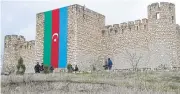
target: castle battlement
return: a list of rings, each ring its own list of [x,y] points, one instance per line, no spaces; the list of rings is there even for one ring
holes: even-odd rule
[[[25,40],[24,36],[19,35],[21,36],[15,35],[6,35],[5,37],[5,41],[10,41],[14,40],[14,41],[18,40],[22,40],[25,41]]]
[[[78,12],[78,13],[85,14],[92,17],[97,18],[105,17],[105,16],[99,13],[87,8],[84,6],[82,6],[78,4],[76,4],[68,6],[70,7]]]
[[[147,18],[143,18],[142,20],[142,24],[148,24],[148,19]]]
[[[21,48],[21,49],[25,49],[30,50],[35,47],[35,41],[33,40],[31,41],[27,41],[22,44],[20,44]]]
[[[180,27],[180,26],[176,24],[175,5],[171,3],[165,2],[158,3],[153,3],[147,6],[147,17],[139,19],[133,21],[129,21],[116,24],[106,25],[105,27],[105,16],[92,10],[80,5],[76,4],[67,6],[68,12],[68,22],[67,26],[68,30],[67,51],[67,63],[77,64],[80,70],[87,70],[90,66],[98,64],[103,64],[106,58],[111,58],[115,69],[132,68],[131,64],[123,57],[127,57],[124,55],[125,50],[133,50],[138,51],[139,54],[142,54],[142,58],[138,66],[140,68],[146,67],[149,68],[157,68],[159,65],[164,64],[168,65],[168,67],[180,66],[180,49],[176,46],[179,45],[179,41],[180,33],[178,35],[176,31],[180,32]],[[23,56],[24,59],[28,66],[29,70],[33,68],[36,62],[43,63],[44,49],[44,25],[45,21],[43,11],[42,14],[38,13],[36,21],[36,41],[26,41],[23,36],[13,35],[9,35],[5,36],[5,59],[4,61],[7,66],[11,66],[14,62],[14,61],[18,61],[18,56]]]
[[[166,9],[171,10],[175,8],[175,6],[173,3],[165,2],[159,2],[161,3],[156,2],[158,3],[153,3],[148,6],[148,10],[168,10]]]
[[[26,40],[24,36],[20,35],[19,36],[17,35],[6,35],[5,38],[4,42],[5,40],[5,46],[4,44],[5,48],[4,46],[5,50],[6,48],[10,48],[14,47],[22,49],[28,49],[35,46],[35,40],[27,41]]]
[[[104,33],[108,32],[109,33],[114,33],[115,32],[115,34],[119,32],[122,32],[120,33],[125,32],[136,31],[140,31],[147,30],[148,20],[147,18],[142,18],[144,19],[139,20],[124,22],[119,24],[107,25],[106,25],[102,31]],[[114,32],[112,32],[113,30]]]

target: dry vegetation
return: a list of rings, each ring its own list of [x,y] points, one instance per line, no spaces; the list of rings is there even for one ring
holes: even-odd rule
[[[126,88],[130,90],[137,91],[150,92],[148,91],[155,92],[160,92],[160,93],[164,92],[168,94],[169,94],[169,92],[173,93],[178,94],[180,93],[180,72],[176,71],[170,71],[172,72],[166,71],[150,71],[146,72],[100,72],[86,73],[88,72],[80,73],[63,73],[43,74],[25,74],[26,77],[20,76],[11,76],[11,78],[8,78],[9,80],[11,79],[10,83],[9,81],[8,84],[14,83],[12,84],[19,83],[27,83],[36,81],[37,82],[46,82],[44,81],[51,82],[67,82],[78,83],[97,84],[105,84],[117,87],[121,87]],[[5,83],[2,83],[1,87],[6,87],[7,83],[6,81],[6,85]],[[7,79],[7,78],[6,77],[2,77],[2,79]],[[23,82],[19,81],[22,79]],[[17,79],[19,80],[14,80]]]

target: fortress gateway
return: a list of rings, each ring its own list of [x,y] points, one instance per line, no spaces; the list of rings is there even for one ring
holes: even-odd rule
[[[131,68],[134,66],[132,62],[138,63],[138,68],[149,68],[153,69],[156,68],[162,64],[170,68],[180,67],[180,26],[176,22],[175,9],[175,5],[171,3],[165,2],[159,3],[154,3],[148,6],[147,11],[147,18],[140,20],[132,21],[116,24],[105,26],[105,16],[77,4],[73,5],[67,7],[68,16],[67,17],[67,63],[76,64],[78,65],[80,70],[88,70],[93,66],[97,66],[102,67],[106,58],[111,58],[113,62],[113,69],[124,69]],[[17,64],[19,57],[22,56],[25,64],[27,68],[25,72],[34,72],[34,65],[38,62],[43,63],[44,47],[44,38],[45,12],[37,13],[36,20],[36,41],[26,41],[23,36],[12,35],[8,35],[5,37],[4,62],[3,71],[13,70]]]

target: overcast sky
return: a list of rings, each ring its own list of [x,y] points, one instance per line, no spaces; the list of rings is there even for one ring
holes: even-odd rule
[[[0,21],[1,21],[0,25],[1,31],[1,39],[0,43],[1,45],[1,49],[0,53],[2,53],[3,47],[4,36],[7,35],[15,34],[22,35],[28,40],[33,40],[35,39],[36,29],[36,15],[37,13],[58,8],[69,5],[76,4],[84,5],[88,8],[100,13],[106,16],[106,24],[118,24],[124,22],[137,20],[138,19],[147,18],[147,6],[152,3],[159,2],[171,2],[175,4],[176,6],[176,20],[179,25],[180,23],[180,0],[2,0],[1,3],[1,17]]]

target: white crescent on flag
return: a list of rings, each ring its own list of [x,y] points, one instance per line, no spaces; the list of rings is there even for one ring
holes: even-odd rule
[[[54,33],[52,36],[53,41],[56,42],[58,37],[58,34],[59,33]],[[54,37],[55,36],[57,36],[57,38],[54,39]]]

